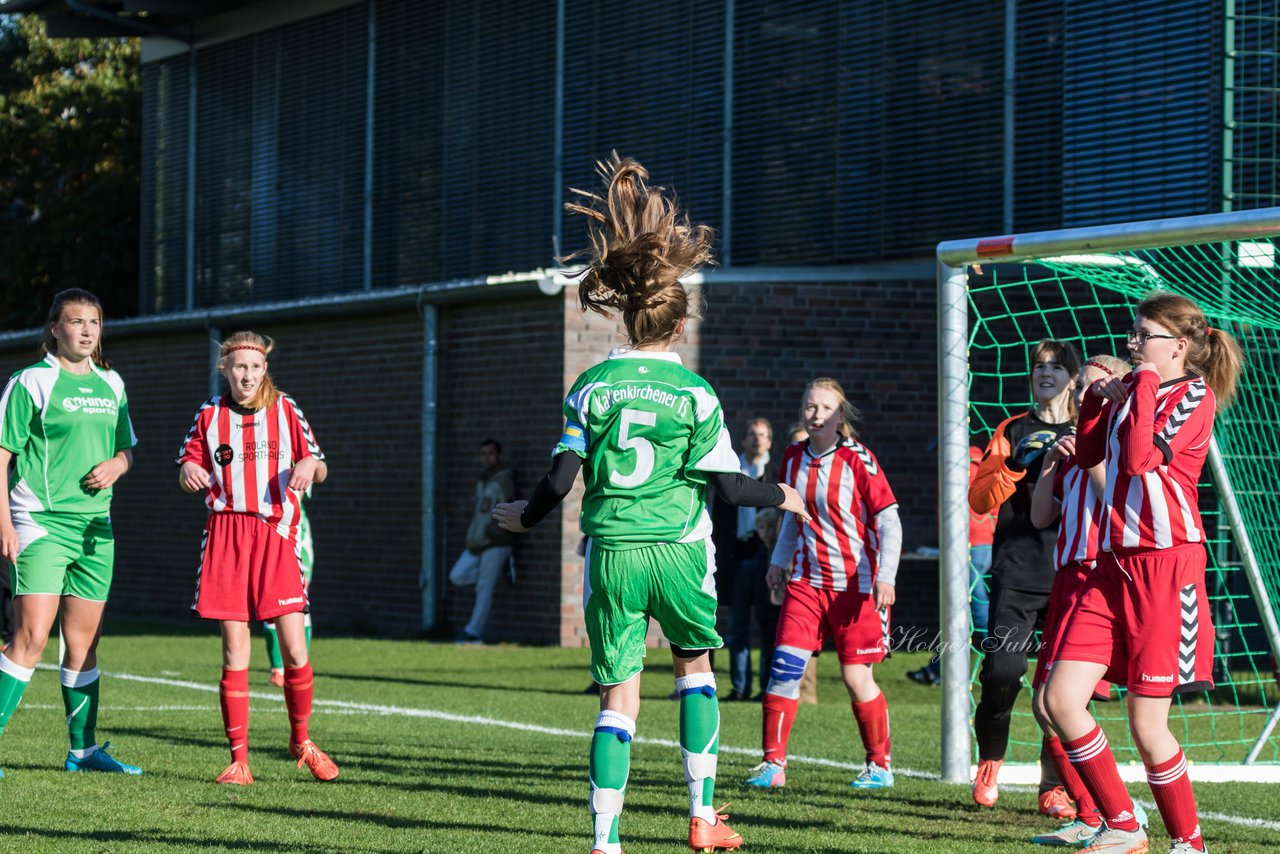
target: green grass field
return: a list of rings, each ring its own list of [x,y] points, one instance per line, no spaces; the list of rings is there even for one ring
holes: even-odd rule
[[[119,758],[145,767],[143,778],[62,772],[66,746],[56,671],[39,670],[0,744],[0,795],[7,806],[0,820],[0,852],[206,851],[393,852],[587,852],[586,751],[597,699],[580,693],[588,683],[586,650],[508,647],[466,647],[410,641],[318,637],[313,648],[317,705],[312,737],[343,766],[340,780],[328,785],[315,782],[286,756],[287,722],[279,692],[267,684],[261,648],[255,647],[250,761],[258,783],[245,789],[212,783],[229,760],[216,699],[220,642],[207,626],[156,626],[113,621],[102,644],[103,707],[98,730]],[[1035,813],[1033,791],[1004,791],[995,810],[980,810],[969,802],[968,789],[901,773],[894,790],[857,794],[847,785],[861,750],[832,655],[820,659],[820,705],[803,707],[792,738],[793,763],[786,790],[748,791],[737,785],[756,758],[761,713],[755,703],[724,704],[718,799],[731,800],[733,823],[748,840],[745,850],[787,852],[1023,852],[1037,850],[1024,840],[1051,825]],[[621,833],[628,854],[686,851],[687,796],[681,771],[669,656],[652,650]],[[1214,853],[1280,851],[1276,787],[1244,784],[1199,784],[1205,837]],[[938,690],[911,684],[902,674],[923,662],[922,655],[898,655],[877,670],[893,715],[895,765],[926,775],[938,771]],[[1146,786],[1132,786],[1135,796],[1149,802]],[[1153,814],[1153,839],[1164,834]]]

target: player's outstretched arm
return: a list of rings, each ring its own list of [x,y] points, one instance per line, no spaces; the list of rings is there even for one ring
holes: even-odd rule
[[[755,480],[739,472],[708,472],[708,478],[720,498],[731,504],[752,507],[777,507],[784,511],[794,513],[805,521],[810,520],[803,500],[792,487],[784,483],[769,483]]]
[[[554,509],[570,491],[584,461],[575,453],[566,451],[556,455],[548,472],[539,483],[529,501],[515,501],[495,505],[491,512],[491,517],[502,529],[518,533],[528,531]]]

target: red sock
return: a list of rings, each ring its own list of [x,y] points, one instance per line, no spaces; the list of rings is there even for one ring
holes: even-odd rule
[[[887,704],[882,692],[871,701],[852,703],[853,714],[857,723],[866,753],[866,761],[877,765],[882,768],[888,769],[890,761],[890,731]]]
[[[224,668],[219,687],[220,702],[225,731],[230,745],[232,762],[247,762],[248,748],[247,738],[249,719],[249,684],[248,669],[234,670]]]
[[[1077,806],[1077,819],[1092,827],[1099,827],[1102,822],[1096,803],[1068,758],[1059,738],[1055,736],[1048,736],[1046,741],[1052,760],[1065,789]]]
[[[285,667],[285,677],[284,694],[291,727],[291,743],[299,744],[309,739],[308,730],[309,717],[312,711],[313,687],[313,672],[310,662],[295,668]]]
[[[1134,805],[1121,779],[1108,742],[1100,727],[1096,726],[1092,731],[1079,739],[1066,742],[1063,746],[1070,762],[1093,797],[1108,827],[1129,832],[1136,830],[1139,826],[1134,815]]]
[[[790,699],[766,692],[763,702],[763,734],[762,741],[764,753],[764,759],[785,765],[787,744],[790,732],[795,719],[798,707],[798,699]]]
[[[1183,752],[1179,750],[1174,756],[1164,762],[1146,766],[1147,778],[1157,806],[1165,825],[1174,843],[1187,842],[1199,851],[1204,849],[1199,825],[1197,808]]]

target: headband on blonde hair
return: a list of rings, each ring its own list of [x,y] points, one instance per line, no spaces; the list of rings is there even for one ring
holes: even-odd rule
[[[228,348],[226,352],[229,353],[241,350],[251,350],[256,351],[265,356],[266,352],[264,348],[251,344],[242,344]]]
[[[1085,363],[1085,367],[1094,367],[1104,372],[1111,377],[1115,377],[1114,371],[1097,361],[1091,359]]]

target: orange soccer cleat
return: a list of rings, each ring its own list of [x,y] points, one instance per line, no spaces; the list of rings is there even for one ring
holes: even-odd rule
[[[234,761],[216,779],[216,783],[245,786],[255,783],[247,762]]]
[[[1041,794],[1039,798],[1039,813],[1056,820],[1069,821],[1075,819],[1077,812],[1076,806],[1063,787],[1058,786]]]
[[[717,810],[717,821],[713,824],[695,816],[690,819],[689,844],[692,850],[701,854],[708,854],[717,850],[737,849],[745,842],[741,835],[728,826],[727,821],[728,815],[720,812],[728,807],[727,803]]]
[[[283,670],[279,670],[274,668],[270,671],[269,683],[276,687],[283,688],[285,683]]]
[[[325,782],[334,781],[339,775],[339,767],[309,739],[300,743],[291,743],[289,747],[290,755],[298,760],[297,767],[307,765],[316,779]]]
[[[1003,763],[1003,760],[982,760],[979,764],[973,786],[973,801],[979,805],[986,807],[993,807],[998,799],[997,779],[999,771]]]

